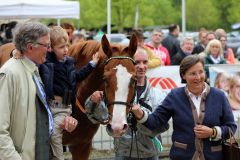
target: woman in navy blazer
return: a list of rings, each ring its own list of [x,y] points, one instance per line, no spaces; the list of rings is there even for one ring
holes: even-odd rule
[[[151,114],[146,113],[137,106],[133,106],[133,110],[139,122],[144,124],[148,128],[152,130],[156,130],[161,126],[165,124],[172,118],[173,125],[172,144],[169,156],[171,160],[223,160],[222,147],[221,145],[222,139],[227,139],[229,135],[229,127],[234,133],[237,127],[234,121],[233,115],[227,98],[221,90],[211,87],[205,82],[206,75],[204,69],[204,61],[197,55],[190,55],[183,59],[180,65],[180,74],[182,81],[186,83],[186,86],[174,89],[170,92],[161,105]]]

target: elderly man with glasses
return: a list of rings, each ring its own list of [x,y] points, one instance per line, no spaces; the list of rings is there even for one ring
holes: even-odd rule
[[[39,75],[38,66],[45,62],[47,51],[50,45],[50,39],[49,28],[40,23],[25,23],[17,25],[14,31],[14,36],[13,40],[16,48],[22,55],[17,58],[12,58],[3,65],[0,70],[0,139],[0,160],[48,160],[50,156],[50,148],[49,141],[50,137],[53,132],[53,118],[47,102],[43,84]],[[76,121],[72,118],[66,117],[65,122],[63,127],[70,132],[75,129],[75,125],[72,125],[71,121]]]

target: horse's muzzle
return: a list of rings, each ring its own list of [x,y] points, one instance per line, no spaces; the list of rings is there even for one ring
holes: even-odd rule
[[[108,124],[107,127],[107,131],[110,136],[116,137],[120,137],[126,132],[128,128],[128,124],[127,123],[122,126],[124,127],[114,128],[113,128],[111,124]]]

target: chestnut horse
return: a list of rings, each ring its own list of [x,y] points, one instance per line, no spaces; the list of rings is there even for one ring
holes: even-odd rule
[[[108,41],[105,35],[104,35],[101,42],[91,41],[80,42],[70,47],[69,51],[69,55],[75,59],[76,63],[76,68],[80,68],[91,60],[92,55],[98,51],[100,55],[100,60],[95,70],[82,81],[77,84],[77,93],[78,109],[73,110],[73,116],[77,119],[79,123],[75,131],[71,133],[64,132],[63,143],[68,144],[73,160],[87,160],[89,156],[92,144],[92,140],[99,126],[98,124],[94,124],[90,122],[84,112],[84,104],[86,99],[96,90],[104,90],[105,101],[107,105],[110,119],[107,127],[112,131],[114,136],[119,136],[127,130],[127,125],[126,118],[135,95],[135,70],[134,61],[132,58],[137,48],[137,41],[136,36],[132,36],[129,46],[123,46],[111,44]]]

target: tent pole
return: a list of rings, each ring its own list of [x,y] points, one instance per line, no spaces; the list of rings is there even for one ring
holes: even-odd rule
[[[57,20],[57,25],[60,26],[61,24],[61,19],[59,17]]]

